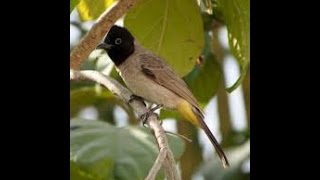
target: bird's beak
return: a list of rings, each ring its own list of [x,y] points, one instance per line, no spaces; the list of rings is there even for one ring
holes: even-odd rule
[[[106,49],[104,50],[110,49],[113,45],[108,44],[104,43],[99,44],[96,48],[97,49]]]

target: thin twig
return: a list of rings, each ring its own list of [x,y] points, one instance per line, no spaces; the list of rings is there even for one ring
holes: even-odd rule
[[[153,167],[151,168],[148,175],[145,179],[146,180],[153,180],[155,179],[157,174],[161,167],[164,162],[167,155],[167,150],[165,149],[160,149],[158,156],[155,162],[154,163]]]
[[[166,134],[170,134],[178,137],[190,143],[192,143],[192,140],[181,134],[176,133],[168,131],[165,131]]]
[[[168,170],[165,171],[165,173],[169,172],[171,177],[173,178],[166,178],[168,179],[179,180],[181,179],[179,173],[178,173],[174,157],[172,152],[171,150],[167,152],[167,155],[166,160],[164,164],[164,168]]]
[[[95,48],[97,45],[105,35],[110,29],[115,22],[131,9],[131,7],[139,0],[119,0],[119,2],[108,11],[104,12],[93,26],[89,32],[83,37],[79,44],[75,47],[74,48],[70,54],[70,65],[71,69],[78,70],[79,70],[81,65],[83,62]]]

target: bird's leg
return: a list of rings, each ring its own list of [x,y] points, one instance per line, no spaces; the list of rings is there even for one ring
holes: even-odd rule
[[[158,109],[162,108],[164,106],[161,104],[159,104],[149,110],[150,111],[154,112],[155,111]]]
[[[153,109],[152,107],[152,111],[154,111],[158,109],[163,107],[163,106],[161,103],[160,105],[156,105]],[[161,120],[158,116],[158,118],[160,121],[160,125],[162,125],[163,122],[162,119]],[[151,108],[153,104],[151,104],[150,107]]]
[[[163,105],[161,104],[159,105],[157,105],[153,108],[150,110],[154,111],[158,109],[163,107]],[[164,124],[163,123],[162,118],[161,120],[158,116],[158,118],[160,121],[160,125]]]
[[[153,111],[155,111],[160,108],[164,106],[161,104],[159,104],[154,107],[150,109],[148,109],[148,111],[140,116],[140,117],[142,120],[143,125],[145,128],[146,121],[151,114],[155,112]],[[157,114],[156,114],[158,119],[159,119],[159,115]]]
[[[164,105],[161,104],[157,105],[153,108],[150,110],[154,112],[156,110],[163,107],[163,106]],[[163,123],[163,122],[158,116],[158,118],[160,121],[160,125],[164,124]]]
[[[137,100],[143,103],[145,107],[146,105],[146,103],[145,103],[143,98],[139,96],[132,94],[130,97],[129,102],[128,100],[129,103],[133,101],[133,100]]]

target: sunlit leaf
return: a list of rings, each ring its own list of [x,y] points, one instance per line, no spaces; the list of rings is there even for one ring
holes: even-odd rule
[[[227,89],[229,93],[237,88],[242,82],[244,78],[247,71],[250,60],[250,11],[249,7],[250,1],[248,0],[217,0],[218,5],[221,8],[228,31],[228,36],[230,49],[232,53],[237,59],[240,65],[241,69],[241,74],[237,81],[230,87]]]
[[[144,46],[166,60],[177,72],[179,75],[183,76],[190,72],[194,66],[197,59],[201,53],[204,45],[203,27],[200,10],[195,0],[142,0],[125,16],[124,24],[134,35],[139,42]]]
[[[79,0],[79,4],[77,5],[77,9],[81,20],[84,21],[94,20],[98,18],[107,8],[115,2],[115,0]]]

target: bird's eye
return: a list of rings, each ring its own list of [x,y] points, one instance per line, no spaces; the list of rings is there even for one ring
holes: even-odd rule
[[[115,40],[115,44],[118,45],[122,43],[122,39],[120,38],[118,38]]]

